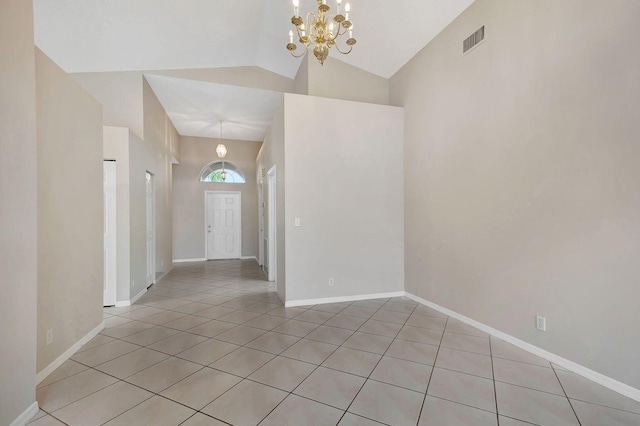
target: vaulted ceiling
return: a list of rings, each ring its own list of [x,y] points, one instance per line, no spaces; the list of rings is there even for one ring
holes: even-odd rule
[[[296,76],[302,60],[292,58],[286,49],[293,11],[292,0],[34,0],[35,44],[68,73],[100,73],[118,71],[181,70],[226,69],[234,67],[259,67],[290,79]],[[394,74],[475,0],[342,0],[351,4],[351,19],[354,24],[354,36],[358,41],[351,54],[345,56],[333,51],[330,56],[387,79]],[[154,75],[146,71],[145,76],[181,135],[219,138],[219,120],[225,121],[223,136],[229,139],[262,140],[281,99],[279,93],[219,85],[209,82]],[[106,118],[111,107],[120,118],[124,107],[141,104],[141,85],[133,90],[119,90],[118,105],[104,105]],[[317,8],[317,0],[300,0],[301,16]],[[327,4],[335,10],[336,0],[327,0]],[[132,127],[143,128],[137,117]],[[105,90],[100,90],[93,95],[99,99]]]

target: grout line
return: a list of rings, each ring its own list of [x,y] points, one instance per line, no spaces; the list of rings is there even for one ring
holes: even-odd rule
[[[564,386],[559,378],[557,373],[555,369],[551,363],[552,367],[552,370],[561,387],[566,398],[577,420],[580,425],[582,424],[569,397],[564,388]]]
[[[426,390],[425,391],[425,395],[420,410],[417,423],[419,423],[423,412],[425,402],[428,395],[428,392],[433,375],[435,371],[437,360],[442,343],[444,338],[445,332],[449,319],[448,316],[445,323],[445,327],[442,334],[438,348],[436,352],[436,355],[433,362],[433,367],[428,381]]]
[[[492,378],[494,394],[494,400],[496,411],[496,413],[497,425],[500,426],[500,423],[498,405],[497,391],[496,387],[495,372],[493,359],[492,346],[492,342],[490,338],[489,340],[489,346],[491,365],[492,374]]]

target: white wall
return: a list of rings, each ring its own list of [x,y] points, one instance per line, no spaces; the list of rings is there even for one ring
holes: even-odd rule
[[[37,48],[35,55],[36,65],[38,192],[38,308],[37,372],[40,372],[90,332],[102,323],[104,249],[103,244],[103,141],[102,110],[100,104]],[[46,332],[53,329],[53,343],[46,345]]]
[[[402,108],[315,97],[286,94],[285,98],[284,123],[286,170],[285,196],[287,301],[404,291],[403,134],[403,112]],[[301,218],[301,227],[294,227],[294,218]],[[328,287],[329,277],[335,278],[335,287]]]
[[[206,258],[205,247],[205,191],[241,191],[242,207],[242,256],[258,256],[258,207],[256,175],[256,158],[262,143],[250,141],[226,140],[181,136],[180,141],[180,164],[174,166],[173,177],[173,259],[202,259]],[[199,180],[202,169],[211,162],[219,160],[215,150],[219,143],[224,143],[228,151],[225,160],[230,161],[241,169],[245,175],[246,183],[242,184],[224,183],[206,183]]]
[[[392,78],[392,102],[406,108],[405,166],[406,170],[406,290],[412,293],[630,385],[640,389],[640,311],[637,304],[640,299],[640,170],[638,166],[640,125],[640,53],[637,42],[640,2],[632,0],[605,2],[598,0],[522,0],[518,1],[478,0]],[[462,56],[462,40],[485,24],[487,39],[471,53]],[[547,317],[547,333],[538,332],[533,324],[536,313]]]
[[[0,425],[9,425],[35,402],[37,271],[37,176],[36,151],[36,101],[32,2],[21,0],[0,0],[0,272],[0,343]]]
[[[103,152],[105,160],[116,160],[116,235],[117,281],[116,292],[117,302],[124,302],[129,301],[132,295],[131,280],[131,248],[130,207],[130,195],[129,182],[130,163],[129,154],[130,130],[126,128],[110,127],[103,128],[104,148]]]
[[[276,280],[278,296],[283,301],[287,300],[287,284],[285,251],[286,247],[285,234],[285,177],[286,173],[285,164],[285,152],[284,145],[285,141],[284,128],[285,114],[283,104],[277,112],[268,131],[256,161],[257,174],[261,174],[263,170],[265,175],[262,186],[265,216],[264,221],[264,235],[268,238],[269,226],[269,207],[267,178],[266,174],[272,167],[276,166],[276,220],[277,228],[276,235],[277,239],[276,246],[277,255]]]

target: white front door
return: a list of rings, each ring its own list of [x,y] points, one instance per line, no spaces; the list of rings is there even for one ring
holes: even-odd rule
[[[205,208],[206,256],[208,260],[225,259],[236,259],[241,257],[241,196],[239,192],[216,192],[210,191],[205,193]]]
[[[155,217],[154,191],[153,186],[153,175],[147,171],[146,176],[146,242],[147,262],[146,283],[147,287],[154,283],[155,279],[155,225],[154,221]]]
[[[104,200],[104,282],[103,306],[113,306],[116,302],[117,271],[116,254],[116,161],[103,161],[103,168]]]
[[[277,278],[277,197],[276,184],[277,186],[276,167],[275,164],[269,171],[267,175],[268,217],[268,230],[267,259],[268,265],[267,269],[268,281],[275,282]]]

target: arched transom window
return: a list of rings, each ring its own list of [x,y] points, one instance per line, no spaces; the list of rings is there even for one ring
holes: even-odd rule
[[[200,182],[230,183],[245,183],[245,176],[241,169],[234,164],[228,161],[214,161],[206,166],[202,171],[200,177]]]

